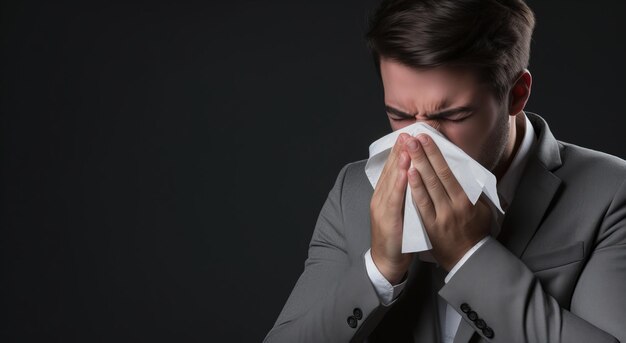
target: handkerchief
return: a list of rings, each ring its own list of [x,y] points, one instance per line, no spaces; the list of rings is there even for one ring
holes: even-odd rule
[[[365,167],[365,172],[371,184],[375,188],[389,154],[399,135],[405,133],[414,136],[424,133],[429,135],[441,151],[452,172],[467,195],[472,204],[476,203],[483,191],[492,204],[492,212],[494,206],[503,214],[497,192],[496,177],[479,163],[473,159],[434,128],[422,122],[418,122],[395,131],[373,142],[369,148],[369,158]],[[419,213],[413,202],[410,187],[407,186],[405,198],[402,246],[402,253],[419,252],[433,249],[421,220]],[[428,254],[421,254],[423,259],[432,261],[432,256]]]

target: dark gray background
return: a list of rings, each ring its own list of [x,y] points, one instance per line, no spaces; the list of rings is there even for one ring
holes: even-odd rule
[[[3,1],[1,6],[0,147],[1,158],[0,267],[0,341],[93,342],[260,341],[273,324],[303,266],[309,240],[320,209],[342,165],[367,157],[369,143],[390,131],[383,109],[381,88],[363,40],[367,14],[378,1],[289,1],[229,2],[134,1],[112,2]],[[625,158],[623,101],[625,92],[624,1],[573,1],[530,1],[538,17],[530,70],[534,77],[532,97],[527,109],[545,116],[557,138]]]

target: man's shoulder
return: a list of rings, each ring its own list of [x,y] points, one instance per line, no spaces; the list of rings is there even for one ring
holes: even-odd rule
[[[368,159],[364,159],[346,163],[342,168],[340,173],[344,173],[344,183],[352,183],[356,181],[362,181],[363,178],[367,179],[365,172],[365,166]]]
[[[561,152],[562,164],[558,174],[573,175],[580,177],[593,178],[588,180],[598,183],[609,183],[619,187],[626,179],[626,161],[619,157],[603,152],[562,141],[558,141]]]
[[[576,144],[571,143],[558,140],[558,142],[562,152],[562,157],[564,157],[564,163],[570,163],[579,165],[582,164],[587,164],[596,169],[603,169],[614,170],[618,172],[622,172],[626,171],[626,160],[616,156],[600,151],[576,145]]]
[[[341,187],[343,191],[358,190],[364,190],[368,191],[372,189],[371,185],[369,181],[365,172],[365,166],[367,162],[367,159],[362,159],[345,164],[341,169],[338,176],[338,182],[341,182]]]
[[[364,170],[366,164],[368,160],[369,159],[361,159],[363,160],[352,161],[354,162],[349,162],[342,167],[346,169],[346,173],[350,173],[361,172],[365,175]]]

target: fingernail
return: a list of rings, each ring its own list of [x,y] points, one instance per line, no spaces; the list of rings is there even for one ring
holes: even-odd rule
[[[422,144],[426,144],[428,141],[428,137],[425,135],[420,135],[419,134],[418,139]]]
[[[418,147],[417,143],[413,140],[411,139],[407,144],[407,145],[409,149],[409,150],[414,151],[418,149]]]

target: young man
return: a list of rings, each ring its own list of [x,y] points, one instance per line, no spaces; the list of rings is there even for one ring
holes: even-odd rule
[[[542,116],[522,111],[531,92],[532,77],[527,69],[534,16],[522,0],[400,0],[383,2],[373,16],[367,39],[384,86],[385,104],[393,131],[419,121],[427,122],[495,175],[498,181],[498,195],[506,214],[494,220],[484,199],[472,205],[448,167],[437,145],[427,136],[399,135],[374,190],[364,172],[365,160],[344,165],[322,209],[314,231],[305,268],[275,324],[265,339],[269,342],[611,342],[626,341],[626,162],[618,158],[556,140]],[[437,263],[422,261],[416,254],[401,254],[402,219],[405,189],[409,187],[433,247],[431,252]]]

